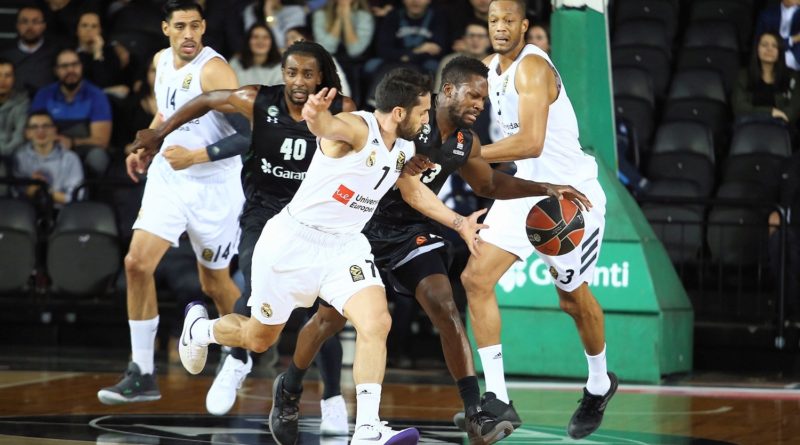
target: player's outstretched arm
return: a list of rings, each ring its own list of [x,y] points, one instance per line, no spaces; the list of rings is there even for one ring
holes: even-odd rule
[[[329,108],[337,93],[335,88],[324,88],[309,97],[302,110],[302,116],[311,132],[322,139],[343,142],[353,148],[360,148],[365,144],[369,129],[361,117],[345,112],[336,115],[332,115]]]
[[[488,198],[497,199],[512,199],[533,196],[552,196],[556,198],[564,198],[572,201],[583,210],[591,209],[592,205],[585,195],[572,187],[567,185],[556,185],[521,179],[498,170],[491,168],[490,164],[482,157],[480,144],[477,135],[473,135],[473,146],[469,158],[459,171],[462,177],[470,186],[477,195]]]
[[[483,147],[483,157],[489,162],[504,162],[539,157],[543,149],[550,104],[556,100],[558,94],[554,72],[546,60],[538,56],[529,55],[523,58],[518,65],[515,80],[515,86],[519,96],[518,108],[519,120],[519,129],[517,133]]]
[[[401,193],[403,200],[421,213],[442,224],[458,232],[465,241],[473,255],[479,255],[479,248],[480,238],[478,234],[478,230],[489,227],[484,224],[478,223],[478,218],[488,210],[482,209],[473,213],[469,216],[465,217],[450,209],[426,186],[422,183],[416,175],[413,176],[403,173],[396,183]]]

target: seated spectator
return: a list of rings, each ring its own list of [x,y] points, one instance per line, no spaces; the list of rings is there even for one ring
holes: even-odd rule
[[[257,22],[265,22],[272,29],[276,44],[282,52],[288,45],[285,39],[286,31],[291,28],[301,26],[306,26],[306,13],[304,8],[299,5],[284,5],[282,0],[257,0],[244,10],[243,15],[244,29],[248,29]]]
[[[800,42],[800,17],[798,5],[798,0],[781,0],[780,2],[766,7],[760,14],[757,20],[754,36],[756,37],[755,45],[757,45],[762,33],[769,32],[780,36],[781,47],[784,52],[786,66],[792,70],[800,70],[800,45],[796,45]]]
[[[249,28],[245,44],[238,55],[231,60],[230,64],[237,76],[240,85],[261,84],[269,86],[283,83],[281,67],[281,54],[275,40],[272,30],[264,23],[259,22]]]
[[[53,202],[57,207],[71,201],[73,190],[80,185],[84,178],[79,156],[61,146],[57,136],[56,127],[51,116],[46,111],[35,111],[27,118],[26,129],[26,143],[14,153],[12,176],[16,178],[37,179],[45,182],[48,186],[47,192],[51,197]],[[37,194],[41,192],[39,185],[20,186],[19,192],[20,196],[30,199],[35,199]]]
[[[69,39],[73,37],[81,14],[86,11],[91,11],[99,13],[102,9],[100,4],[102,0],[45,0],[43,3],[48,35],[58,39]]]
[[[29,104],[29,99],[25,93],[14,89],[15,78],[13,65],[8,59],[0,59],[0,177],[5,177],[8,173],[8,164],[11,155],[25,140],[25,127]],[[1,190],[0,194],[5,194],[5,190]]]
[[[787,164],[781,179],[780,204],[786,211],[786,226],[781,225],[779,214],[773,211],[769,216],[769,244],[770,264],[776,284],[780,276],[778,256],[780,252],[781,231],[786,231],[787,244],[781,247],[786,251],[785,275],[786,283],[785,291],[787,308],[787,318],[796,323],[800,323],[800,152],[796,152]]]
[[[313,36],[310,29],[306,27],[297,27],[287,30],[286,36],[286,40],[290,45],[299,41],[303,41],[314,42]],[[342,67],[333,55],[332,57],[341,85],[341,93],[345,96],[351,97],[351,90],[349,84]]]
[[[46,67],[52,66],[53,60],[58,49],[53,40],[45,36],[46,26],[43,10],[35,6],[26,6],[19,9],[17,14],[16,27],[18,38],[13,44],[0,51],[0,57],[10,60],[15,65],[16,79],[15,87],[27,90],[29,98],[33,96],[38,89],[54,80],[53,72]]]
[[[329,53],[340,58],[344,55],[353,60],[360,59],[372,41],[374,30],[374,19],[368,8],[367,0],[329,0],[323,9],[317,10],[312,16],[313,26],[313,34],[316,42],[323,46]]]
[[[83,78],[81,62],[76,51],[71,49],[63,49],[57,54],[55,68],[58,81],[42,88],[35,96],[31,107],[33,111],[45,110],[50,113],[59,129],[60,141],[63,148],[75,150],[83,159],[88,171],[97,178],[104,174],[109,162],[109,155],[108,151],[112,128],[110,105],[102,90]]]
[[[526,41],[528,44],[532,44],[540,48],[548,54],[550,54],[551,49],[550,42],[550,36],[549,27],[543,23],[531,23],[531,24],[526,33]]]
[[[465,56],[481,60],[485,58],[490,52],[491,46],[486,22],[481,22],[475,21],[467,25],[465,32],[461,39],[464,43],[463,47],[463,51],[449,54],[442,59],[437,70],[434,85],[434,91],[439,91],[441,84],[441,75],[442,71],[449,61],[460,56]]]
[[[779,36],[771,32],[764,32],[759,36],[756,48],[752,51],[751,60],[749,66],[741,71],[733,92],[733,110],[738,120],[757,119],[776,119],[786,124],[795,123],[800,113],[800,96],[797,83],[798,79],[797,74],[786,67],[780,48]]]
[[[488,21],[488,15],[490,0],[469,0],[468,2],[464,0],[451,0],[447,6],[448,13],[450,38],[453,42],[452,47],[452,52],[465,52],[465,47],[467,43],[464,38],[467,26],[472,23],[481,23],[486,25]]]
[[[378,57],[367,62],[364,69],[367,78],[376,78],[379,70],[390,69],[390,65],[382,66],[386,62],[395,62],[408,63],[429,74],[434,74],[447,47],[447,23],[445,17],[431,6],[431,0],[403,0],[403,7],[397,8],[388,14],[381,25],[381,32],[377,33],[376,44],[378,51]]]
[[[84,77],[95,85],[103,89],[107,93],[117,97],[124,97],[128,94],[129,90],[124,74],[123,67],[117,52],[111,45],[107,44],[103,37],[100,16],[94,12],[86,12],[80,15],[77,30],[77,50],[83,67]]]

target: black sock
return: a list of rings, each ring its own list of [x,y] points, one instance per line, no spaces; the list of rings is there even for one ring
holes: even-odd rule
[[[469,410],[470,407],[476,407],[480,405],[480,392],[478,380],[476,376],[467,376],[457,381],[460,396],[464,404],[465,412]]]
[[[337,334],[327,340],[322,346],[316,359],[316,363],[320,373],[320,376],[324,384],[322,399],[324,400],[341,394],[341,389],[340,385],[341,379],[342,357],[343,353],[340,339]]]
[[[283,388],[287,391],[295,394],[299,393],[303,391],[302,381],[308,369],[301,369],[297,368],[293,360],[284,376],[283,384]]]
[[[250,318],[251,312],[251,308],[247,304],[248,296],[243,294],[239,297],[235,303],[234,308],[234,313],[242,315]],[[235,347],[231,349],[231,356],[243,362],[243,363],[247,363],[249,353],[246,349],[242,348]]]

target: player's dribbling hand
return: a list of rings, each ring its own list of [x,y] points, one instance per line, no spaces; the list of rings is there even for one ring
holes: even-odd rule
[[[436,165],[426,156],[421,154],[416,154],[404,164],[402,173],[411,176],[415,176],[424,172],[429,169],[435,168]]]
[[[543,183],[548,196],[554,197],[558,199],[565,199],[573,202],[583,211],[589,211],[593,206],[589,199],[582,193],[571,186],[561,185],[556,185]]]
[[[489,210],[487,209],[482,209],[472,213],[472,214],[467,217],[459,216],[461,222],[456,222],[455,228],[458,233],[465,241],[472,255],[479,256],[479,246],[482,241],[477,231],[490,227],[489,226],[478,222],[479,218]]]
[[[184,147],[179,145],[173,145],[164,149],[162,153],[164,157],[169,163],[174,170],[181,170],[194,165],[193,152]]]
[[[131,153],[143,150],[152,154],[156,153],[159,149],[164,139],[159,134],[157,130],[151,129],[144,129],[137,131],[135,140],[126,148],[127,153]]]
[[[333,100],[336,96],[337,92],[336,88],[330,88],[325,87],[315,94],[310,95],[303,107],[302,112],[302,116],[304,120],[309,121],[314,120],[319,114],[328,110]]]
[[[143,175],[154,155],[148,153],[143,150],[139,151],[129,153],[125,160],[126,164],[126,170],[128,175],[134,183],[139,183],[139,175]]]

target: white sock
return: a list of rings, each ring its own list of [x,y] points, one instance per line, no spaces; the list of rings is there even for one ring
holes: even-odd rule
[[[159,320],[159,315],[154,318],[147,320],[129,320],[129,324],[131,336],[132,361],[138,365],[142,374],[153,374],[154,370],[154,342],[156,337]]]
[[[213,330],[214,326],[218,319],[209,320],[202,318],[196,320],[190,328],[190,333],[192,341],[203,346],[213,343],[218,343],[215,338]]]
[[[502,345],[498,344],[478,349],[483,369],[486,386],[486,392],[493,392],[497,398],[506,403],[510,403],[505,380],[502,351]]]
[[[599,355],[591,356],[585,352],[588,363],[589,374],[586,386],[588,392],[594,395],[604,395],[609,391],[611,383],[607,373],[606,356],[606,348],[605,344],[603,350]]]
[[[356,422],[356,428],[365,424],[376,425],[380,423],[379,416],[379,410],[382,385],[375,383],[356,384],[356,399],[357,403]]]

